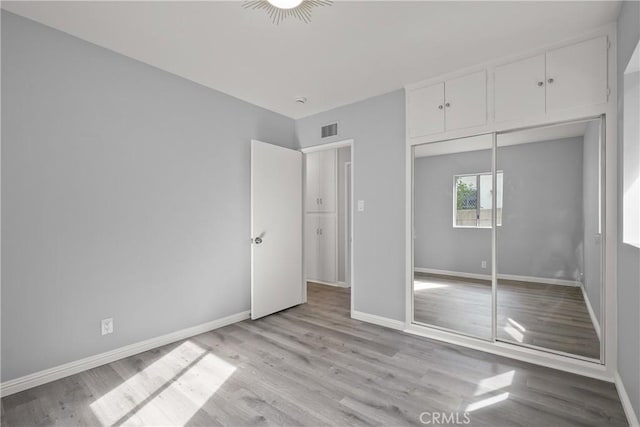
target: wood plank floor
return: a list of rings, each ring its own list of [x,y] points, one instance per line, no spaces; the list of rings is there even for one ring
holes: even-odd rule
[[[499,280],[498,285],[498,340],[527,344],[599,360],[600,350],[600,342],[589,314],[581,290],[577,287]],[[415,274],[414,312],[416,322],[439,326],[471,335],[491,339],[491,285],[490,281],[420,273]]]
[[[349,318],[349,290],[309,284],[308,303],[256,321],[248,320],[103,366],[2,399],[2,426],[69,425],[198,425],[202,426],[287,425],[355,425],[420,425],[420,414],[446,412],[467,413],[472,426],[529,426],[626,425],[623,410],[613,384],[553,370],[409,335]]]

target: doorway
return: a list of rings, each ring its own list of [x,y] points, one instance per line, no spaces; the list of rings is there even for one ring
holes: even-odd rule
[[[351,300],[353,302],[353,183],[353,153],[352,140],[322,145],[303,149],[304,159],[304,241],[304,284],[306,301],[306,291],[309,284],[345,288],[350,288]]]

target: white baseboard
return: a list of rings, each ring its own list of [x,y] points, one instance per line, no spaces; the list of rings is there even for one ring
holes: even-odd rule
[[[498,279],[518,281],[536,283],[567,286],[578,287],[582,286],[581,282],[562,279],[549,278],[503,274],[498,274]],[[422,268],[416,267],[413,271],[420,273],[454,276],[473,279],[486,280],[491,280],[491,275],[487,274],[482,274],[459,272],[427,268]]]
[[[584,286],[580,286],[585,303],[594,328],[599,339],[601,339],[601,331],[600,327],[599,322],[596,316]]]
[[[308,279],[305,281],[324,285],[338,287],[344,288],[348,288],[351,287],[344,282],[328,282],[312,279]]]
[[[50,382],[127,357],[200,334],[234,323],[250,318],[250,311],[244,311],[216,320],[129,345],[106,352],[37,372],[18,378],[0,383],[0,396],[3,397]]]
[[[370,323],[389,328],[399,330],[405,330],[405,323],[401,321],[380,316],[357,311],[353,310],[351,313],[351,318],[365,322]]]
[[[627,393],[621,378],[617,371],[615,374],[615,384],[627,419],[631,427],[639,427],[640,423],[637,417],[630,399]]]

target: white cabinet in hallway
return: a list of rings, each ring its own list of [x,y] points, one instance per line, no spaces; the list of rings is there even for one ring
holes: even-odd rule
[[[306,154],[306,185],[305,208],[306,212],[336,212],[336,202],[337,168],[336,169],[337,158],[336,149],[330,150],[319,151]]]
[[[596,38],[549,51],[543,54],[495,67],[494,74],[494,89],[495,121],[500,122],[538,116],[579,107],[602,104],[607,102],[607,37]]]
[[[312,214],[306,214],[306,221],[305,251],[306,265],[306,276],[308,280],[314,280],[329,283],[335,283],[337,280],[337,265],[336,240],[337,236],[336,219],[336,215]]]

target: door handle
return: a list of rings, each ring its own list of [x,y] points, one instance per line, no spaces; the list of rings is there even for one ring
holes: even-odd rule
[[[263,236],[266,234],[263,232],[258,236],[254,238],[252,238],[252,243],[257,244],[255,245],[260,245],[263,241]]]

